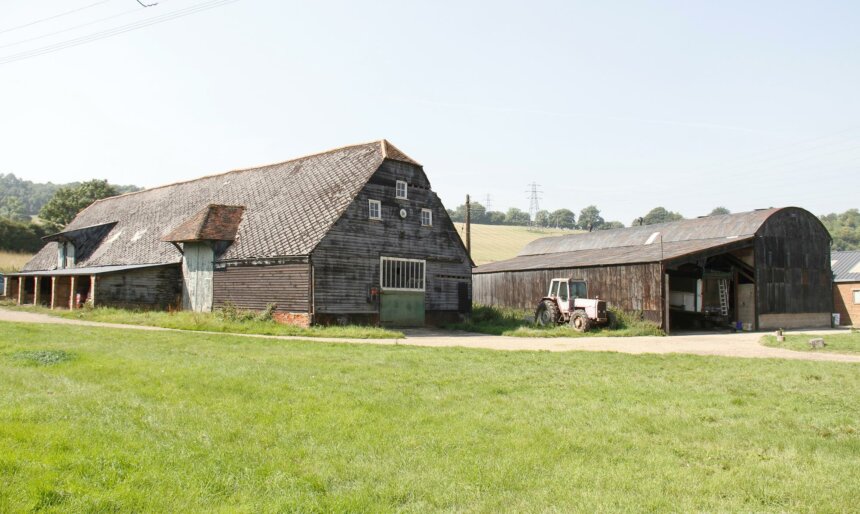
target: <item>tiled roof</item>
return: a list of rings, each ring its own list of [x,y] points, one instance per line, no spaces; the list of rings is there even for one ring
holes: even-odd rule
[[[162,238],[163,241],[174,242],[207,241],[234,241],[245,207],[239,206],[209,205],[181,224]]]
[[[860,282],[860,251],[837,251],[831,253],[831,264],[835,282]]]
[[[243,206],[244,212],[233,242],[220,259],[247,259],[309,254],[340,216],[386,158],[415,163],[386,140],[341,148],[272,165],[234,171],[154,188],[97,201],[80,213],[65,230],[117,222],[98,246],[75,266],[83,267],[170,263],[180,262],[180,252],[163,238],[211,204]],[[57,261],[56,243],[49,243],[24,267],[25,271],[55,269]]]

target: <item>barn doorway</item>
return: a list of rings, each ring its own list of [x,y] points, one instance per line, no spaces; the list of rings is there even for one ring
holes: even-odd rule
[[[213,291],[214,253],[212,246],[207,243],[190,242],[183,244],[182,272],[183,276],[183,308],[197,312],[211,312],[213,301]]]
[[[667,305],[670,330],[674,333],[681,331],[719,331],[756,330],[756,289],[752,250],[748,248],[709,256],[694,256],[688,261],[667,266],[668,282],[668,297]]]
[[[380,282],[381,286],[380,305],[380,324],[394,326],[423,326],[425,322],[425,311],[426,261],[417,259],[409,259],[390,257],[381,257],[380,266]]]

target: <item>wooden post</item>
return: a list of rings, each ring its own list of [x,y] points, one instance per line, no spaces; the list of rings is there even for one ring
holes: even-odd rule
[[[91,275],[90,292],[88,296],[88,300],[87,300],[91,307],[95,307],[95,303],[96,297],[95,299],[96,287],[96,279],[97,275]]]
[[[23,304],[24,300],[24,293],[25,289],[24,284],[26,277],[24,276],[19,276],[18,279],[18,302],[17,300],[18,305]]]
[[[34,294],[33,305],[38,307],[40,299],[40,276],[34,276]]]
[[[465,233],[466,239],[465,243],[466,245],[467,255],[471,258],[471,218],[470,196],[467,193],[465,207],[466,207],[465,218]]]
[[[664,284],[663,288],[664,292],[664,301],[665,323],[665,327],[664,329],[667,335],[670,334],[670,278],[665,266],[661,264],[661,269],[664,275]]]
[[[56,285],[56,281],[57,277],[52,275],[51,280],[51,290],[50,305],[50,309],[53,310],[55,309],[55,299]]]
[[[76,277],[72,274],[70,277],[70,288],[69,309],[74,311],[75,307],[76,282]]]

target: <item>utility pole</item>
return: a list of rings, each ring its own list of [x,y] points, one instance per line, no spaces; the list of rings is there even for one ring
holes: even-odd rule
[[[471,259],[471,236],[470,232],[471,218],[471,214],[470,197],[467,193],[465,207],[466,207],[465,218],[465,235],[466,239],[465,243],[467,252],[467,254]]]
[[[535,182],[528,184],[529,188],[526,192],[529,194],[529,198],[530,204],[529,209],[530,225],[535,226],[536,215],[540,208],[539,206],[540,196],[544,191],[539,190],[540,185]]]
[[[484,203],[485,208],[485,212],[490,212],[492,203],[491,200],[491,195],[487,194],[485,198],[485,205]]]

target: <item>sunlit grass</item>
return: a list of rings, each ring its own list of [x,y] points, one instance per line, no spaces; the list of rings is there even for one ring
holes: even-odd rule
[[[672,355],[524,352],[298,342],[189,333],[129,331],[89,327],[0,323],[0,511],[106,512],[431,512],[609,512],[852,512],[860,502],[860,404],[852,393],[860,388],[860,366],[853,364]]]
[[[785,341],[781,343],[777,342],[776,337],[772,335],[763,337],[762,342],[767,346],[777,347],[800,351],[830,352],[843,353],[860,353],[860,331],[852,330],[843,333],[822,335],[806,334],[789,334],[785,336]],[[814,338],[824,338],[826,345],[824,348],[816,349],[812,349],[809,344],[809,340]]]
[[[0,250],[0,273],[7,272],[15,272],[20,271],[23,266],[32,258],[31,254],[4,251]]]

